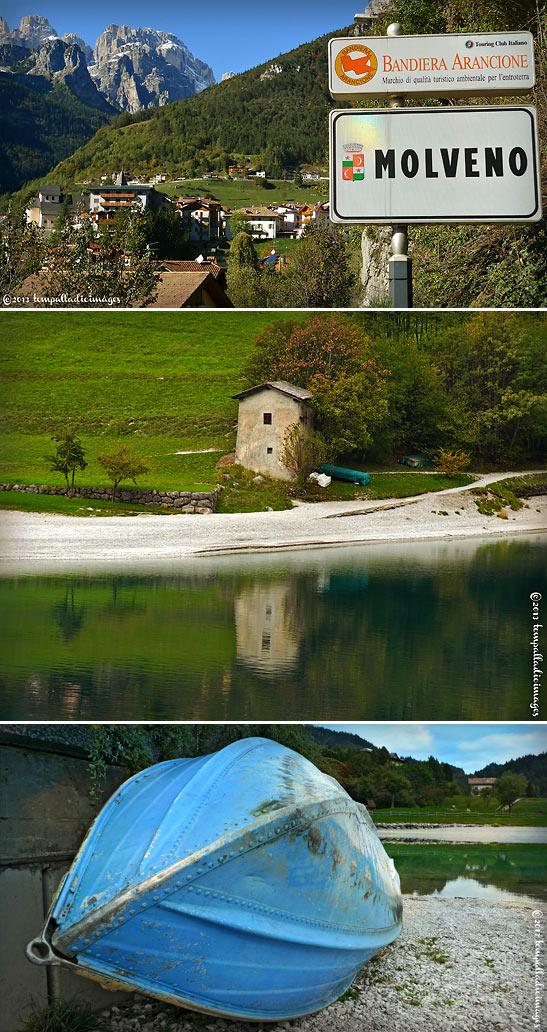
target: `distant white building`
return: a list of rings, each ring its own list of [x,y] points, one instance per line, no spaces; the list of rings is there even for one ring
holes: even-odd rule
[[[493,788],[497,780],[495,777],[468,777],[468,784],[471,789],[472,793],[479,793],[485,790]]]
[[[240,209],[230,214],[234,215],[244,215],[252,230],[252,236],[258,239],[275,239],[279,234],[279,230],[281,223],[281,217],[277,212],[264,207],[251,207]],[[233,235],[230,224],[230,217],[227,218],[226,235],[227,239],[232,239]]]
[[[190,241],[217,241],[225,232],[226,213],[220,202],[201,198],[179,197],[176,203],[177,208],[189,235]]]
[[[117,176],[114,184],[89,188],[89,211],[95,221],[100,223],[108,221],[109,217],[120,210],[129,209],[140,207],[144,210],[148,208],[155,212],[171,203],[168,197],[156,190],[154,185],[130,184],[122,170]]]
[[[296,237],[301,223],[301,217],[302,205],[281,204],[272,209],[279,215],[281,220],[280,224],[279,235],[292,237]]]
[[[81,214],[87,210],[88,204],[87,196],[75,193],[64,194],[59,185],[44,184],[40,186],[38,196],[31,200],[25,212],[27,222],[35,224],[47,234],[51,233],[58,219],[65,214],[68,214],[77,226],[79,222]]]

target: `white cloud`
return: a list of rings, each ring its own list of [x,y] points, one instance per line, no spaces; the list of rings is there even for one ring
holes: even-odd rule
[[[515,758],[531,752],[547,750],[547,728],[534,729],[529,732],[501,732],[486,734],[475,739],[466,738],[456,741],[456,747],[463,752],[470,754],[487,750],[493,754],[504,753],[504,759]],[[500,762],[497,758],[495,762]]]
[[[426,724],[398,723],[400,724],[342,724],[322,725],[337,730],[351,732],[368,740],[378,747],[384,746],[390,751],[406,755],[412,755],[417,758],[422,758],[422,753],[427,759],[433,751],[434,735],[434,729]]]
[[[459,753],[457,764],[463,767],[468,773],[480,769],[489,763],[494,762],[502,764],[530,753],[535,754],[547,750],[547,728],[543,726],[528,732],[500,732],[482,735],[474,740],[470,738],[462,739],[456,742],[456,747]]]

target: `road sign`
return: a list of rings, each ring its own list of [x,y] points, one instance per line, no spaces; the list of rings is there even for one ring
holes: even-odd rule
[[[373,109],[332,111],[330,118],[330,217],[333,222],[369,224],[502,223],[534,222],[541,218],[541,209],[536,112],[532,106],[505,106]]]
[[[334,99],[342,101],[379,99],[391,95],[442,97],[459,96],[469,93],[484,95],[516,95],[529,92],[535,85],[533,38],[530,32],[484,33],[337,38],[329,40],[329,89]]]

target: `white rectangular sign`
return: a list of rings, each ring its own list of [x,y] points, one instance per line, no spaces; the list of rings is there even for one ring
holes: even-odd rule
[[[536,112],[532,106],[503,106],[332,110],[330,117],[330,217],[333,222],[366,224],[451,223],[514,223],[540,221],[541,209]]]
[[[329,88],[333,98],[340,101],[381,99],[389,95],[397,95],[441,97],[458,96],[468,93],[510,95],[529,92],[535,85],[533,38],[529,31],[505,33],[482,33],[380,37],[333,38],[329,42]]]

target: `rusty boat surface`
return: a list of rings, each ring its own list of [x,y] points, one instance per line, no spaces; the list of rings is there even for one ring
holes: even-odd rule
[[[111,987],[134,989],[199,1012],[249,1020],[288,1020],[323,1008],[346,990],[363,964],[401,932],[402,906],[398,874],[382,846],[366,809],[352,800],[339,784],[303,757],[271,740],[251,738],[233,743],[217,753],[195,759],[179,759],[154,765],[123,784],[100,812],[53,901],[42,934],[27,945],[27,957],[37,964],[59,964]]]

